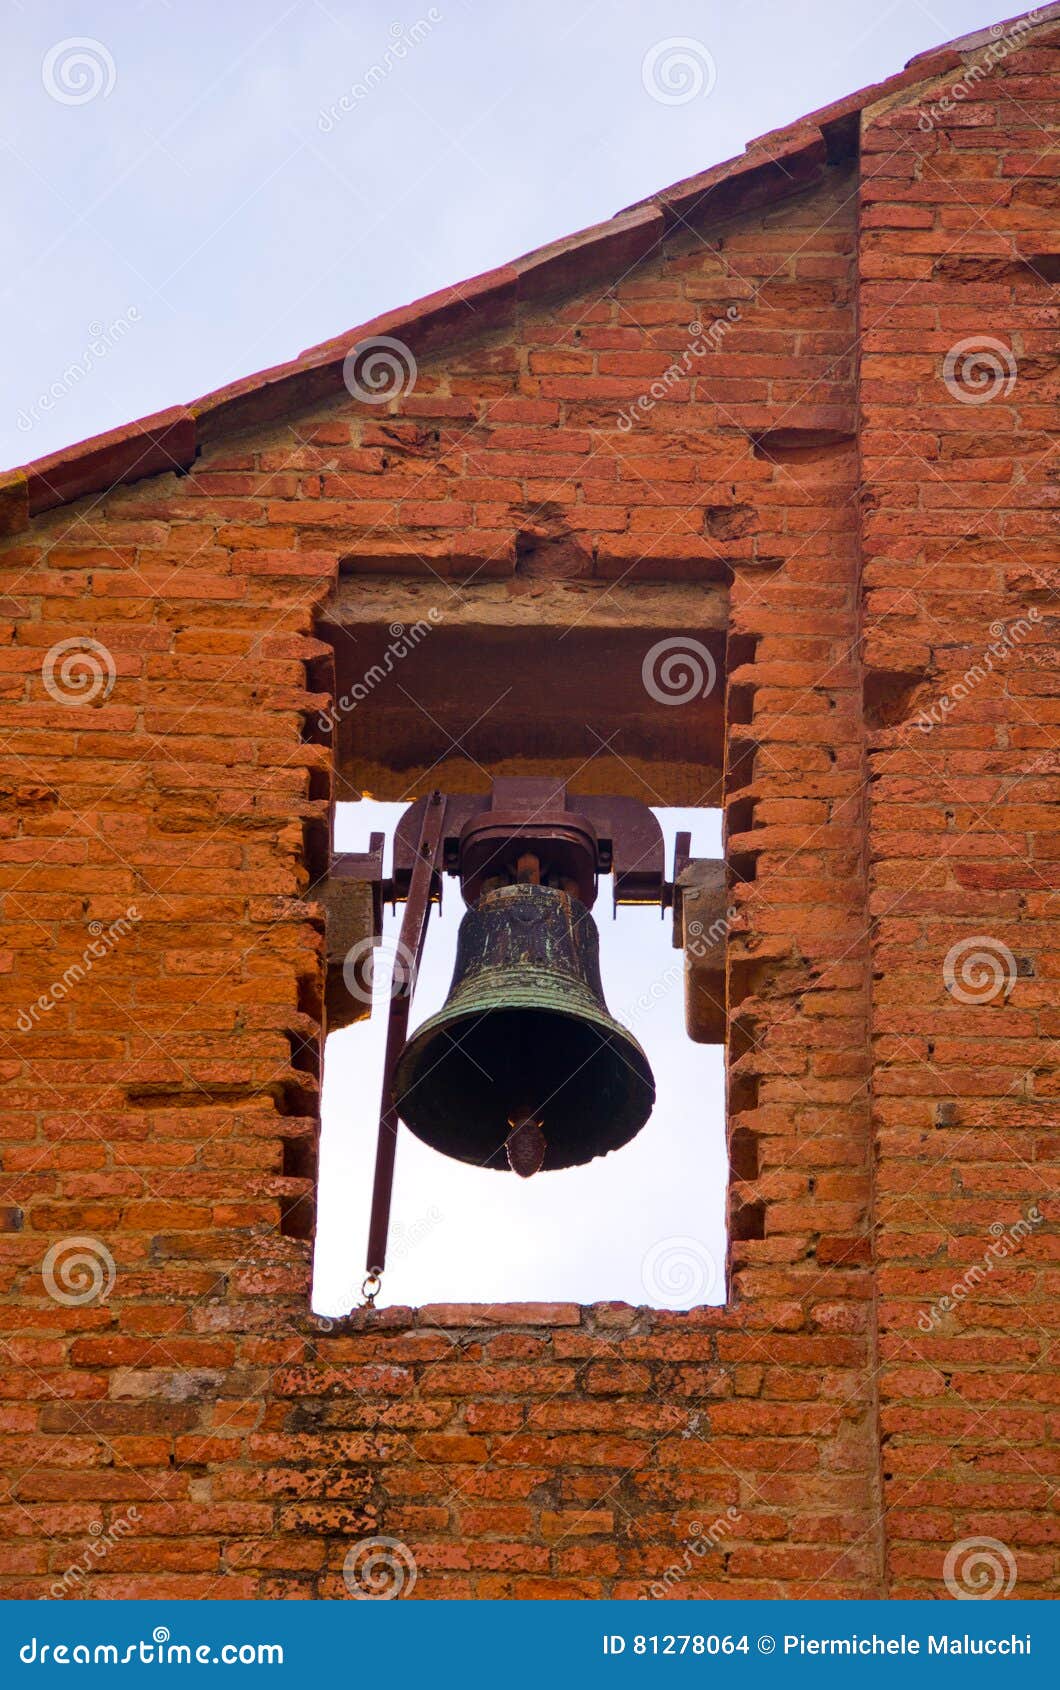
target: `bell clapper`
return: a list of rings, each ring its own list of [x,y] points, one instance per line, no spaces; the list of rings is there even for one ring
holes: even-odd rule
[[[512,1130],[505,1141],[509,1165],[516,1174],[523,1178],[528,1178],[540,1171],[544,1161],[547,1147],[540,1117],[536,1110],[514,1108],[508,1118]]]

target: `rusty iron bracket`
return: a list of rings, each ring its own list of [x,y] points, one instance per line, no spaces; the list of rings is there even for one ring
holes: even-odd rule
[[[564,781],[546,777],[497,777],[487,795],[452,795],[448,800],[443,863],[446,874],[459,876],[466,902],[474,904],[489,874],[508,868],[517,841],[519,850],[538,850],[543,862],[550,860],[560,878],[577,883],[579,900],[592,909],[598,875],[612,873],[616,904],[669,906],[662,829],[648,806],[638,800],[619,796],[568,795]],[[415,845],[426,800],[420,799],[407,810],[398,823],[394,843],[393,896],[402,899],[415,859]]]
[[[683,946],[683,886],[682,877],[691,860],[691,832],[679,831],[675,837],[673,877],[665,886],[664,907],[673,911],[672,942],[675,949]]]

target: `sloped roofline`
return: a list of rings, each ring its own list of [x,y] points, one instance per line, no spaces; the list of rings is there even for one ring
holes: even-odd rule
[[[0,475],[0,534],[20,531],[34,515],[85,496],[164,472],[188,470],[204,446],[241,430],[317,404],[343,390],[343,359],[356,344],[382,335],[412,340],[418,356],[455,341],[514,324],[515,307],[528,301],[558,296],[620,276],[647,256],[684,220],[707,212],[721,219],[813,186],[828,166],[856,152],[861,111],[966,65],[980,50],[1022,26],[1027,33],[1060,20],[1060,0],[914,56],[900,72],[749,142],[744,153],[679,182],[601,222],[473,278],[388,312],[307,350],[294,359],[229,384],[185,405],[175,406],[45,456]]]

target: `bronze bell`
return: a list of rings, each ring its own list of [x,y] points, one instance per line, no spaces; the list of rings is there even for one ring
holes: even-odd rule
[[[654,1079],[645,1054],[631,1034],[610,1016],[604,1001],[599,966],[599,937],[589,909],[569,893],[534,884],[511,884],[486,892],[464,917],[459,930],[454,976],[444,1008],[421,1026],[406,1045],[397,1064],[393,1094],[398,1113],[418,1138],[445,1154],[473,1165],[531,1173],[580,1165],[629,1142],[647,1121],[655,1101]]]

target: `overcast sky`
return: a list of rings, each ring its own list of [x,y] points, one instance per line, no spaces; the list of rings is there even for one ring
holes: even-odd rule
[[[898,69],[912,54],[996,20],[1003,0],[740,0],[739,5],[662,0],[360,0],[1,0],[4,50],[0,57],[0,156],[6,236],[2,274],[5,373],[0,465],[16,464],[283,360],[376,314],[601,219],[665,185],[740,151],[747,140]],[[362,98],[357,89],[376,64],[385,72]]]
[[[727,6],[682,0],[452,0],[346,4],[339,0],[4,0],[0,75],[0,161],[7,240],[2,273],[4,344],[1,464],[14,465],[280,361],[389,309],[608,216],[641,197],[742,150],[745,141],[899,69],[911,55],[996,21],[1001,0],[746,0]],[[661,1098],[651,1124],[630,1147],[587,1168],[524,1183],[450,1163],[403,1136],[397,1176],[393,1262],[383,1301],[621,1298],[662,1303],[722,1299],[723,1106],[720,1052],[688,1044],[666,927],[643,912],[624,912],[617,927],[602,921],[604,981],[612,1009],[634,1024],[655,1065]],[[347,1309],[360,1287],[383,1015],[328,1042],[317,1306],[328,1313]],[[461,902],[455,892],[432,939],[413,1024],[442,1002]],[[363,849],[373,821],[364,805],[342,814],[336,846]],[[718,852],[717,815],[692,817],[697,852]],[[637,999],[657,981],[670,982],[650,1012],[637,1014]]]

